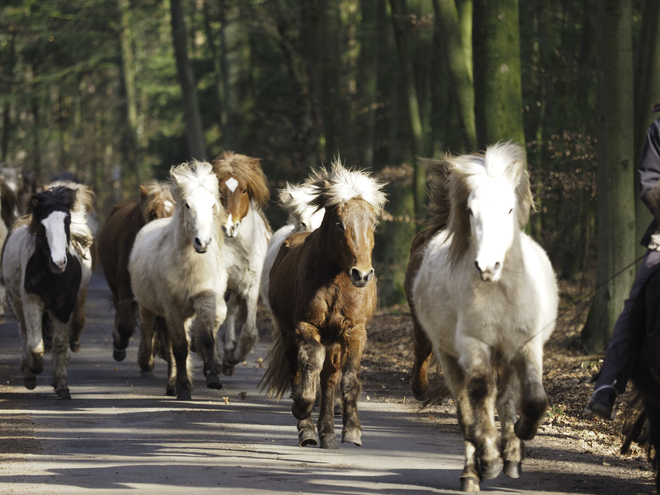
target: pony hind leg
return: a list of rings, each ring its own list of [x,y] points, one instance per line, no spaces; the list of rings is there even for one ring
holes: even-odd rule
[[[79,292],[76,305],[71,316],[71,319],[69,323],[69,346],[72,352],[78,352],[80,349],[80,342],[82,333],[84,329],[86,320],[85,315],[85,303],[87,298],[88,288],[86,287]]]
[[[516,435],[522,440],[529,440],[533,439],[549,405],[548,399],[542,384],[542,343],[533,341],[526,345],[514,359],[513,363],[516,368],[521,385],[520,417],[514,426]]]
[[[168,333],[168,339],[171,345],[171,351],[176,367],[176,388],[178,400],[191,400],[192,382],[188,372],[188,359],[189,355],[188,342],[184,325],[184,320],[178,315],[171,312],[166,318]]]
[[[518,478],[520,477],[524,446],[523,441],[519,439],[515,433],[514,428],[517,418],[517,412],[520,402],[520,383],[515,369],[509,365],[505,365],[502,371],[498,393],[497,404],[497,409],[501,427],[501,452],[504,463],[503,471],[505,475],[511,478]]]
[[[326,449],[338,449],[339,447],[334,429],[334,410],[335,392],[337,385],[340,381],[341,373],[341,349],[339,344],[335,344],[326,348],[326,355],[320,377],[321,400],[319,409],[318,428],[320,443],[320,447]]]
[[[239,363],[244,361],[258,339],[258,332],[256,322],[257,312],[258,290],[258,286],[254,284],[246,299],[240,298],[241,308],[240,315],[241,329],[237,344],[230,357],[232,363]]]
[[[69,330],[68,325],[58,320],[53,314],[49,314],[50,324],[53,329],[53,346],[52,350],[53,358],[53,368],[52,383],[58,399],[71,399],[70,392],[68,386],[67,368],[69,360],[68,350],[69,344]]]
[[[241,309],[240,300],[239,296],[235,292],[231,291],[228,299],[226,303],[227,307],[227,312],[226,317],[222,325],[223,335],[223,356],[222,371],[224,375],[229,376],[233,374],[235,365],[239,362],[233,359],[234,350],[236,347],[236,328]]]
[[[344,349],[343,364],[343,371],[341,381],[341,385],[343,404],[343,414],[342,443],[353,443],[358,446],[362,446],[361,437],[361,425],[357,411],[357,406],[361,388],[360,374],[361,368],[361,359],[367,336],[365,327],[359,327],[351,330],[349,339]]]
[[[426,400],[428,396],[428,389],[429,385],[428,378],[428,370],[432,360],[433,350],[433,345],[417,320],[413,310],[414,306],[410,305],[413,319],[413,339],[414,361],[411,378],[411,391],[416,399],[422,401]]]
[[[311,415],[306,418],[298,421],[297,427],[298,431],[298,441],[300,447],[314,446],[318,445],[314,423]]]

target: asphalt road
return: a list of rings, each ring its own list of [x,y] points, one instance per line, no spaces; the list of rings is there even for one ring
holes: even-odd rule
[[[195,358],[195,388],[192,402],[179,402],[164,395],[166,365],[158,359],[153,373],[141,374],[136,362],[137,339],[132,340],[126,361],[117,364],[112,358],[112,313],[109,302],[109,292],[101,275],[93,276],[87,307],[87,324],[80,352],[71,356],[69,371],[70,401],[57,401],[49,383],[51,368],[49,358],[35,390],[24,389],[19,367],[21,345],[16,323],[0,324],[0,493],[9,494],[150,493],[260,493],[390,494],[453,493],[458,490],[463,458],[462,439],[453,419],[441,426],[415,405],[372,401],[363,396],[358,409],[363,426],[363,447],[343,444],[338,452],[298,447],[295,421],[290,412],[290,400],[275,401],[257,392],[256,386],[264,371],[258,366],[268,347],[259,343],[245,365],[239,365],[233,377],[223,377],[223,391],[205,389],[200,360]],[[530,459],[523,464],[523,477],[514,481],[503,476],[482,483],[481,491],[497,493],[542,493],[546,494],[599,493],[653,493],[650,480],[624,479],[611,467],[563,461],[561,453],[545,452],[543,457],[555,457],[553,462]],[[341,421],[337,417],[336,430],[340,439]]]

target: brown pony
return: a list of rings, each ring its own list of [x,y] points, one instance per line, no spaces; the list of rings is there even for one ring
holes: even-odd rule
[[[374,245],[374,231],[385,201],[382,186],[363,172],[346,170],[338,159],[330,172],[320,171],[312,183],[315,190],[314,206],[326,209],[322,225],[315,231],[294,234],[284,242],[270,272],[269,300],[277,330],[262,388],[268,388],[270,394],[280,397],[291,387],[293,394],[292,414],[298,419],[299,446],[318,445],[311,414],[317,393],[316,389],[320,377],[321,397],[318,424],[320,448],[335,449],[339,447],[334,431],[333,405],[336,385],[340,382],[343,399],[343,422],[342,441],[361,445],[361,427],[357,412],[357,401],[361,389],[360,362],[366,339],[366,327],[376,308],[376,283],[371,258]]]
[[[137,307],[132,290],[128,266],[129,256],[138,231],[145,225],[152,220],[171,216],[174,210],[174,201],[168,185],[162,184],[155,180],[149,180],[140,185],[140,198],[127,199],[115,205],[99,234],[99,257],[107,281],[113,295],[113,304],[116,310],[115,319],[113,358],[117,361],[123,361],[126,356],[126,349],[133,333]]]

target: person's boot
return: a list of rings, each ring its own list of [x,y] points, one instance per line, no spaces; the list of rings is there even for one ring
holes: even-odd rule
[[[586,408],[587,412],[594,414],[608,420],[613,419],[613,410],[617,395],[616,390],[611,386],[605,386],[596,390],[592,396]]]

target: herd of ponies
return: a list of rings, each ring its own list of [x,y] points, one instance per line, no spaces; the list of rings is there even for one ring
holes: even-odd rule
[[[139,197],[117,203],[99,232],[93,232],[88,224],[93,196],[91,188],[65,179],[31,191],[24,198],[26,211],[10,211],[14,223],[5,223],[7,177],[0,182],[4,236],[2,271],[7,298],[17,318],[23,342],[21,368],[26,388],[33,389],[44,366],[44,349],[53,348],[53,385],[58,399],[70,399],[67,377],[68,349],[77,353],[85,320],[86,287],[98,261],[112,292],[115,314],[112,354],[115,360],[122,361],[135,330],[139,329],[138,365],[144,372],[153,370],[155,355],[168,362],[167,395],[190,401],[192,394],[190,350],[202,360],[206,386],[221,389],[220,375],[231,376],[237,363],[244,361],[257,339],[256,313],[259,302],[272,313],[273,342],[260,388],[278,399],[290,393],[300,446],[316,445],[331,450],[339,447],[334,428],[335,395],[341,397],[342,441],[362,445],[358,401],[361,389],[360,364],[367,337],[367,326],[378,304],[373,259],[374,233],[386,202],[383,183],[364,171],[348,168],[337,158],[329,168],[318,168],[302,183],[279,190],[279,205],[289,214],[287,224],[273,233],[264,214],[271,193],[259,159],[226,151],[211,163],[194,161],[172,167],[168,183],[149,180],[140,186]],[[414,362],[411,386],[416,399],[434,401],[451,394],[457,403],[458,421],[465,440],[465,465],[460,479],[462,491],[478,492],[480,480],[496,478],[502,471],[511,478],[520,477],[524,441],[533,438],[549,404],[542,382],[542,349],[554,328],[558,304],[557,280],[545,251],[523,231],[533,204],[522,148],[509,142],[489,146],[486,152],[424,160],[430,182],[428,227],[414,238],[404,284],[414,323]],[[444,370],[444,383],[429,384],[429,364],[434,354]],[[315,405],[319,408],[317,423],[311,418]],[[501,433],[496,430],[495,413],[500,417]]]

